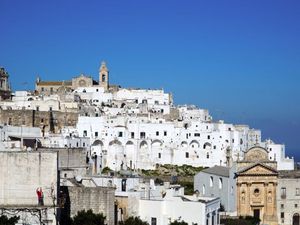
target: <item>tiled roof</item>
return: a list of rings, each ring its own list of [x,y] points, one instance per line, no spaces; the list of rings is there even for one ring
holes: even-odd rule
[[[72,85],[72,82],[70,81],[42,81],[38,83],[37,84],[37,85],[44,86],[60,86],[65,85],[69,86],[67,85]]]
[[[229,172],[230,168],[221,166],[216,166],[206,169],[202,170],[201,172],[207,173],[210,174],[217,175],[225,177],[229,177]]]

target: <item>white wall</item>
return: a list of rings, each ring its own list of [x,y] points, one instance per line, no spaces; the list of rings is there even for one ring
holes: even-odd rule
[[[37,187],[42,187],[44,194],[44,204],[47,206],[53,206],[53,197],[56,196],[57,184],[57,152],[26,152],[20,151],[18,152],[0,152],[0,158],[1,162],[0,169],[0,205],[11,206],[37,206],[38,202],[36,191]]]
[[[206,218],[209,218],[209,225],[212,224],[212,219],[211,215],[215,213],[214,220],[214,224],[218,224],[218,216],[217,216],[220,203],[219,199],[206,198],[207,202],[203,199],[201,200],[195,197],[189,196],[173,196],[173,190],[169,189],[166,194],[164,198],[160,200],[142,199],[139,202],[139,215],[141,219],[146,221],[151,225],[151,218],[157,218],[157,225],[163,225],[168,224],[172,221],[177,220],[181,220],[186,222],[190,225],[197,223],[199,225],[206,225]],[[185,198],[185,200],[182,199]]]

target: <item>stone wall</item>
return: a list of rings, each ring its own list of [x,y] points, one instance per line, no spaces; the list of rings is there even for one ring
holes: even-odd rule
[[[58,153],[58,168],[60,169],[69,168],[73,168],[84,167],[84,168],[88,166],[88,164],[86,161],[86,152],[85,148],[51,148],[51,151],[57,151]],[[37,150],[45,151],[50,150],[49,148],[40,148]]]
[[[106,187],[87,187],[78,186],[74,187],[68,187],[69,196],[70,204],[70,216],[72,217],[76,215],[78,211],[92,209],[94,213],[102,213],[106,217],[107,225],[114,225],[115,215],[114,209],[115,197],[115,189]]]
[[[180,118],[179,114],[180,116],[179,110],[176,108],[171,108],[170,111],[170,113],[165,115],[164,116],[165,119],[171,121],[178,120]]]
[[[0,109],[0,124],[6,124],[14,126],[20,126],[22,125],[32,127],[39,127],[42,131],[46,132],[50,131],[54,133],[58,133],[63,126],[76,126],[78,119],[78,113],[69,112],[65,112],[55,111],[47,112],[31,110],[4,110]]]

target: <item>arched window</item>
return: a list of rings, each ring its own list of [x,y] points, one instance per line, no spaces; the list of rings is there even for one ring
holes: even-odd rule
[[[203,183],[202,190],[202,194],[205,195],[206,191],[205,186]]]
[[[102,78],[102,82],[106,82],[106,77],[103,73]]]
[[[223,187],[223,182],[222,178],[219,178],[219,189],[222,189]]]
[[[213,187],[213,178],[214,177],[210,176],[210,187]]]
[[[243,203],[244,205],[245,201],[245,191],[242,191],[241,196],[241,203]]]

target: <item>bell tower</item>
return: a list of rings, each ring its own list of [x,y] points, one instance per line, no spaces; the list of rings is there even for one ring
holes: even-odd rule
[[[106,63],[103,61],[101,64],[100,68],[99,69],[99,84],[102,88],[103,86],[105,91],[109,90],[108,89],[109,83],[109,72],[106,66]]]

